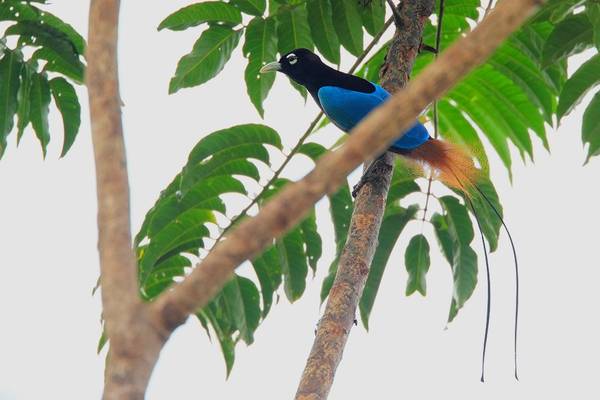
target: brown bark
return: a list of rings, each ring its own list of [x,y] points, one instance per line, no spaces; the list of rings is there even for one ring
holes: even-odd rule
[[[117,47],[119,0],[93,0],[90,7],[87,83],[89,96],[92,134],[96,168],[98,211],[99,245],[103,310],[106,332],[110,341],[110,349],[105,372],[105,399],[143,399],[148,380],[165,339],[156,334],[157,330],[150,327],[152,320],[147,308],[138,296],[136,259],[131,247],[129,200],[129,188],[122,128],[116,51]]]
[[[151,373],[162,347],[172,331],[192,313],[207,304],[229,279],[238,265],[258,254],[269,245],[274,237],[279,237],[294,226],[321,197],[336,190],[350,172],[366,160],[384,151],[393,140],[415,120],[421,110],[455,84],[470,70],[485,60],[507,36],[517,28],[542,0],[503,0],[473,32],[453,46],[402,91],[396,94],[358,126],[342,148],[321,158],[313,171],[299,182],[289,185],[270,201],[257,216],[244,221],[232,230],[227,240],[218,244],[184,281],[163,294],[149,307],[138,299],[135,258],[131,249],[128,186],[119,101],[116,52],[119,0],[91,0],[87,77],[97,175],[99,244],[102,278],[102,294],[107,333],[111,346],[107,367],[104,399],[142,399]],[[369,196],[378,189],[371,185],[359,196]],[[365,219],[359,223],[366,225],[377,221]],[[365,275],[366,263],[358,271]]]
[[[374,179],[364,185],[356,199],[347,242],[341,256],[335,280],[330,291],[325,311],[319,323],[316,336],[302,376],[296,396],[297,400],[326,399],[332,386],[336,370],[342,358],[344,348],[354,321],[358,304],[361,297],[378,241],[378,236],[386,206],[386,201],[392,176],[394,155],[388,152],[384,159],[378,160],[378,166],[373,172]],[[434,0],[405,0],[396,9],[396,31],[382,71],[382,84],[385,89],[393,93],[404,87],[408,81],[411,70],[419,50],[425,22],[433,10]]]

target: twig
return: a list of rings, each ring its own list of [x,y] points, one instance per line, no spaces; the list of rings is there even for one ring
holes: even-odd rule
[[[398,9],[394,3],[393,0],[387,0],[387,2],[391,9],[393,16],[395,23],[396,21],[396,26],[399,27],[401,26],[402,17],[399,12]]]
[[[489,0],[489,1],[484,13],[484,17],[486,17],[492,9],[493,0]]]
[[[434,59],[438,60],[437,59],[441,50],[441,37],[443,25],[444,9],[444,0],[439,0],[440,2],[438,24],[436,31],[436,43]],[[433,102],[433,116],[434,134],[434,138],[437,139],[439,135],[439,127],[438,104],[437,100]],[[425,221],[427,216],[428,207],[429,205],[432,186],[433,178],[433,170],[428,179],[428,183],[426,200],[422,220]]]

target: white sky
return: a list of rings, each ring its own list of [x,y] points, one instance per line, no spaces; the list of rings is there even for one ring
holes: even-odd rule
[[[494,179],[520,253],[522,292],[520,351],[521,383],[512,379],[512,330],[514,284],[509,243],[503,236],[499,252],[491,257],[493,280],[493,312],[487,364],[487,384],[479,383],[479,362],[484,321],[485,287],[481,284],[454,324],[444,330],[451,290],[450,267],[438,254],[429,227],[424,228],[434,250],[428,280],[428,298],[405,297],[404,247],[409,237],[423,229],[420,223],[412,223],[392,256],[371,319],[371,332],[354,327],[330,399],[373,397],[430,399],[442,396],[467,399],[596,398],[600,395],[595,368],[600,357],[599,290],[597,227],[600,220],[599,158],[582,167],[585,154],[580,143],[580,112],[566,119],[559,132],[549,132],[552,156],[537,143],[535,165],[524,166],[516,157],[512,186],[497,157],[491,155]],[[95,187],[85,92],[80,90],[84,110],[82,130],[68,157],[59,161],[62,127],[57,112],[51,114],[52,141],[45,162],[32,132],[27,133],[18,150],[14,146],[14,135],[9,138],[10,146],[0,164],[0,317],[0,400],[49,398],[74,399],[100,398],[104,355],[94,353],[101,327],[99,297],[90,295],[98,275]],[[204,86],[167,96],[167,84],[179,57],[189,51],[198,31],[157,33],[155,28],[163,17],[190,0],[162,2],[123,2],[120,56],[125,127],[131,181],[133,230],[135,234],[146,211],[184,162],[191,147],[206,133],[240,123],[261,121],[245,95],[240,50],[218,79]],[[152,380],[147,398],[151,400],[172,399],[292,398],[313,339],[313,329],[319,317],[318,292],[332,254],[332,239],[304,297],[292,306],[283,297],[257,332],[253,347],[238,346],[236,365],[228,381],[218,345],[211,343],[193,319],[175,333],[164,350]],[[279,130],[288,145],[293,144],[317,109],[309,100],[306,107],[284,79],[279,78],[267,106],[267,124]],[[81,32],[87,32],[87,1],[55,1],[50,10],[73,24]],[[294,179],[306,173],[309,164],[297,163],[290,174]],[[319,228],[324,238],[333,236],[330,224],[321,217]],[[332,127],[322,136],[337,134]]]

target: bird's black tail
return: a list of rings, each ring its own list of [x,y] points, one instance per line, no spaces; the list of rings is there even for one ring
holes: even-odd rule
[[[514,375],[516,380],[519,380],[518,373],[518,327],[519,305],[519,269],[518,258],[513,238],[501,212],[496,208],[492,202],[475,182],[471,180],[465,185],[462,180],[452,169],[450,171],[461,187],[467,201],[476,219],[481,236],[484,252],[486,265],[487,291],[486,321],[482,354],[482,371],[481,380],[483,383],[485,376],[485,361],[491,309],[491,298],[490,271],[486,245],[479,217],[476,212],[472,199],[474,194],[479,195],[487,204],[499,220],[509,239],[513,255],[515,271],[515,307],[514,330]],[[470,190],[470,188],[475,189],[476,193]]]

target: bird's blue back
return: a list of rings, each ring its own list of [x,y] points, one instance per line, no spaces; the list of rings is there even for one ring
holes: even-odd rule
[[[341,129],[348,132],[362,120],[369,113],[388,99],[390,95],[387,91],[377,84],[372,84],[375,88],[374,92],[368,93],[360,92],[334,86],[324,86],[319,89],[317,93],[319,101],[323,110],[333,123]],[[403,151],[415,149],[427,141],[431,137],[422,123],[416,122],[404,135],[392,144],[391,150],[398,150]]]

